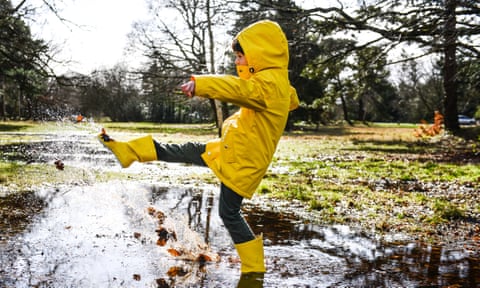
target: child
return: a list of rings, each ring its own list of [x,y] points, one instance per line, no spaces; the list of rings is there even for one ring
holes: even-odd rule
[[[242,30],[233,41],[232,47],[236,56],[235,62],[239,77],[227,75],[193,75],[190,81],[181,86],[183,93],[189,97],[198,96],[232,103],[240,106],[239,111],[226,119],[223,125],[221,138],[206,143],[162,144],[147,136],[128,142],[120,142],[112,140],[104,131],[99,136],[101,142],[113,152],[123,167],[127,167],[134,161],[142,162],[155,160],[191,163],[210,167],[221,182],[219,202],[219,214],[233,241],[241,260],[241,273],[265,272],[263,242],[262,237],[256,237],[241,214],[240,210],[243,198],[251,198],[266,172],[285,127],[289,112],[298,106],[298,99],[295,89],[291,87],[288,77],[288,65],[289,57],[287,40],[278,23],[266,20],[255,23]]]

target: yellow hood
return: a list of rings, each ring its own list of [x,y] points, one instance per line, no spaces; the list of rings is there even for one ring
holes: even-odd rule
[[[289,57],[288,42],[281,28],[277,23],[267,20],[263,20],[253,24],[240,31],[236,37],[243,49],[244,53],[249,65],[247,66],[253,68],[253,73],[272,68],[288,69]]]

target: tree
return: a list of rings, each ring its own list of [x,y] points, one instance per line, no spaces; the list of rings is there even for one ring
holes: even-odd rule
[[[398,88],[398,98],[396,102],[399,108],[398,113],[399,117],[399,121],[417,123],[422,120],[433,122],[434,111],[442,111],[443,88],[441,70],[438,63],[434,62],[428,72],[417,61],[411,60],[402,64],[402,69],[403,75],[400,74]]]
[[[480,55],[480,49],[472,37],[480,34],[480,8],[475,0],[448,0],[442,1],[426,0],[408,1],[386,0],[378,0],[374,1],[364,1],[357,10],[350,12],[342,7],[316,8],[305,10],[306,15],[322,19],[318,23],[323,27],[330,27],[332,33],[341,32],[370,32],[371,37],[363,36],[367,39],[351,49],[352,51],[380,43],[385,47],[385,53],[396,47],[405,44],[416,44],[420,52],[398,61],[403,61],[433,55],[443,57],[443,76],[445,124],[447,129],[455,132],[458,128],[457,109],[458,81],[456,56],[459,54],[470,59],[477,59]]]
[[[480,59],[473,60],[460,58],[459,61],[458,77],[459,81],[458,83],[459,87],[458,100],[458,106],[460,114],[463,114],[475,117],[474,115],[478,107],[480,111]],[[476,116],[477,119],[480,117]]]
[[[393,100],[396,96],[394,89],[388,81],[389,72],[386,68],[386,58],[381,47],[371,46],[356,51],[352,60],[348,63],[353,73],[352,78],[354,82],[354,86],[356,90],[355,100],[357,100],[357,119],[364,122],[369,121],[393,121],[398,120],[397,113],[397,108],[392,104]]]
[[[177,89],[179,79],[184,80],[193,73],[215,73],[216,67],[216,49],[215,45],[219,28],[223,23],[222,10],[225,6],[223,2],[211,0],[183,1],[167,0],[162,2],[150,1],[150,10],[153,17],[152,21],[135,24],[134,31],[131,35],[132,40],[140,45],[150,60],[163,68],[160,78],[164,79],[165,75],[170,75],[177,78],[177,82],[174,86],[170,86],[170,90]],[[213,100],[209,100],[215,115],[217,127],[222,127],[222,114],[218,104]],[[176,18],[169,21],[164,19],[165,11],[170,11],[169,16]],[[173,21],[176,25],[170,25]],[[157,12],[161,10],[163,14]]]
[[[187,113],[184,103],[188,100],[182,95],[178,95],[171,89],[177,85],[177,78],[174,71],[162,68],[162,63],[152,60],[152,62],[147,70],[142,73],[142,87],[145,104],[145,110],[147,113],[147,119],[151,121],[172,123],[173,122],[182,122],[182,117],[181,116]]]
[[[55,0],[44,0],[39,3],[31,4],[27,0],[17,1],[14,7],[11,0],[0,0],[0,86],[1,108],[0,113],[3,118],[12,117],[30,118],[34,119],[47,116],[58,104],[51,101],[48,88],[55,76],[49,65],[54,60],[53,53],[53,46],[42,39],[37,39],[32,35],[28,23],[34,22],[37,15],[37,9],[44,8],[63,21],[56,9]]]
[[[342,74],[351,73],[346,58],[342,59],[339,62],[325,61],[325,59],[329,59],[334,51],[344,50],[353,45],[352,41],[344,39],[327,39],[317,44],[321,52],[319,56],[312,60],[303,68],[302,75],[313,81],[317,82],[316,88],[316,93],[309,93],[317,99],[311,100],[312,106],[315,102],[317,108],[327,106],[334,110],[338,98],[342,108],[344,120],[351,125],[354,125],[349,116],[347,95],[353,94],[347,92],[353,90],[352,85],[352,81],[348,81]],[[321,98],[321,103],[317,100]],[[304,95],[304,101],[307,99]],[[321,111],[316,112],[321,114]]]
[[[46,82],[48,75],[48,57],[49,47],[43,40],[34,39],[31,34],[30,29],[22,18],[21,9],[24,1],[21,2],[14,8],[9,0],[0,0],[0,88],[2,99],[2,107],[1,111],[4,118],[7,116],[7,110],[10,110],[10,114],[20,117],[26,117],[31,118],[35,110],[35,106],[38,101],[37,97],[41,94]]]
[[[140,102],[140,94],[134,83],[129,78],[129,74],[125,68],[120,66],[117,66],[112,69],[108,70],[93,71],[92,76],[92,82],[87,88],[86,93],[90,93],[91,96],[100,98],[100,105],[103,109],[104,115],[109,117],[113,121],[141,121],[143,120]],[[89,91],[91,89],[94,91]]]

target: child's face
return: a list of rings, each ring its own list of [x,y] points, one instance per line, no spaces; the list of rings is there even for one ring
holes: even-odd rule
[[[235,64],[238,65],[248,65],[247,59],[246,58],[243,53],[236,51],[234,51],[236,57],[235,60]]]

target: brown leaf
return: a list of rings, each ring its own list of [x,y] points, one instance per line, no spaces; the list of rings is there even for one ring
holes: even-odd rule
[[[162,239],[160,238],[158,239],[156,244],[159,246],[163,246],[162,247],[166,245],[166,239]]]
[[[156,280],[157,288],[169,288],[170,286],[165,279],[161,278],[157,279]]]
[[[170,248],[167,250],[172,256],[177,257],[182,255],[182,253],[181,252],[175,249],[171,248]]]
[[[163,227],[159,227],[156,231],[159,237],[159,241],[162,243],[166,242],[165,243],[170,239],[172,239],[176,241],[177,239],[176,233],[173,231],[169,231]],[[163,246],[162,244],[161,246]],[[158,241],[157,242],[158,244]]]
[[[188,271],[181,267],[173,266],[175,267],[171,267],[167,272],[167,275],[171,277],[180,276],[180,277],[185,276],[188,272]]]
[[[211,262],[212,260],[213,259],[209,256],[204,254],[199,254],[196,259],[196,261],[202,263],[207,262]]]
[[[156,211],[157,210],[153,207],[148,207],[147,210],[148,214],[153,216]]]
[[[158,211],[155,213],[155,217],[160,221],[160,225],[166,217],[164,213],[162,211]]]
[[[133,274],[133,279],[137,281],[140,281],[141,279],[141,278],[140,274]]]
[[[53,163],[55,164],[57,169],[60,170],[64,170],[64,164],[61,160],[57,160]]]

